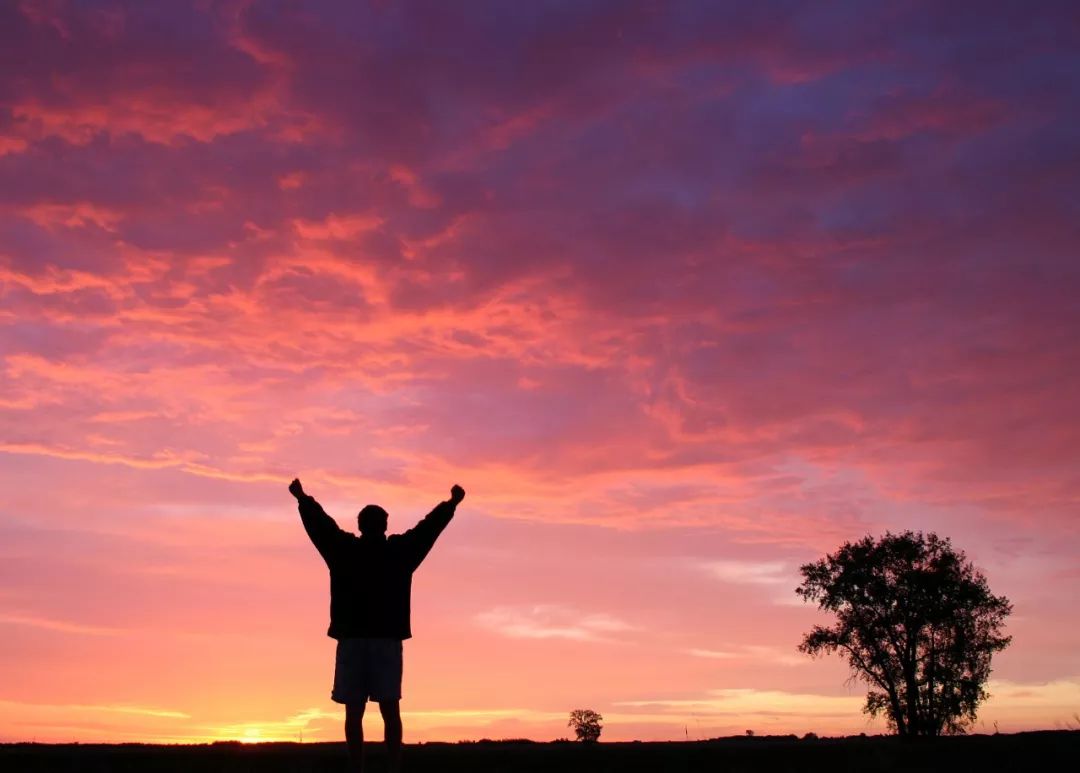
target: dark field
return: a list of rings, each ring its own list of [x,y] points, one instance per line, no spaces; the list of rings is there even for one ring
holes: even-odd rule
[[[433,743],[406,747],[404,762],[407,773],[506,772],[604,773],[718,771],[729,773],[848,772],[853,773],[937,771],[952,773],[995,771],[1051,771],[1080,769],[1080,731],[1049,731],[1008,735],[955,737],[907,744],[888,737],[800,740],[793,737],[730,738],[688,743],[602,743],[590,746],[567,743],[489,742],[450,744]],[[52,745],[18,744],[0,746],[0,769],[6,773],[29,771],[179,771],[203,773],[312,772],[344,771],[346,756],[344,744],[221,744],[198,746],[93,745]],[[380,773],[385,769],[380,746],[372,744],[367,757],[367,772]]]

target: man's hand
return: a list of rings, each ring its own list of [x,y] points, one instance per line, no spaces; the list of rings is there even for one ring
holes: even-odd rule
[[[289,484],[288,491],[298,500],[305,496],[301,483],[299,479],[295,479]]]
[[[465,497],[465,491],[461,486],[454,484],[451,489],[451,494],[450,501],[457,506]]]

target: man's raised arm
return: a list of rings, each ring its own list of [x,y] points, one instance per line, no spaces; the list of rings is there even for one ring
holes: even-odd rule
[[[343,532],[334,520],[328,515],[314,498],[304,492],[299,479],[294,479],[289,486],[289,490],[297,500],[300,515],[305,529],[309,537],[324,559],[328,559],[334,544]]]
[[[452,487],[450,499],[441,502],[413,528],[405,532],[402,536],[409,546],[411,562],[414,569],[422,562],[433,546],[437,538],[449,523],[455,513],[457,505],[464,499],[465,493],[463,488],[456,484]]]

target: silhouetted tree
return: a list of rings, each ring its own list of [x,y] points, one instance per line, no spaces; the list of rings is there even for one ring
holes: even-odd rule
[[[601,722],[603,717],[596,712],[588,709],[576,709],[571,711],[568,726],[573,728],[579,741],[586,742],[594,742],[598,740],[602,730]]]
[[[899,736],[934,736],[964,732],[975,719],[978,705],[989,696],[984,687],[990,673],[991,656],[1011,643],[1000,631],[1012,607],[1007,598],[991,595],[984,576],[973,567],[963,552],[954,551],[949,540],[910,531],[897,535],[888,533],[877,542],[869,536],[855,543],[845,543],[835,553],[801,567],[803,583],[796,591],[806,601],[816,601],[820,609],[834,613],[837,619],[833,627],[815,626],[804,638],[798,649],[812,655],[841,651],[854,674],[870,686],[864,710],[873,717],[883,713]]]

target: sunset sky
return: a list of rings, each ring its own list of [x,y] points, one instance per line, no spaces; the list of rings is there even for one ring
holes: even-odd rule
[[[918,528],[951,537],[1015,606],[976,732],[1080,725],[1080,6],[1072,2],[360,2],[0,0],[0,741],[340,740],[340,707],[329,700],[333,663],[326,568],[305,535],[286,485],[297,475],[345,529],[369,501],[389,510],[391,532],[409,528],[459,482],[469,495],[415,579],[403,701],[406,741],[566,736],[569,710],[590,707],[605,716],[604,740],[701,738],[727,734],[883,732],[859,712],[865,693],[838,658],[812,660],[795,651],[803,632],[829,619],[794,596],[800,565],[863,535]]]

